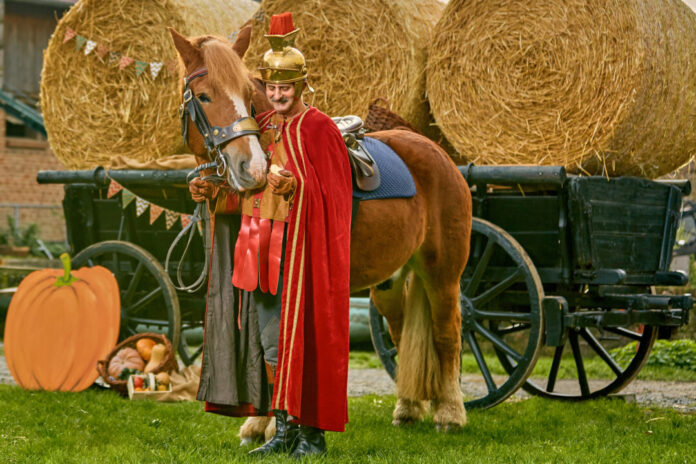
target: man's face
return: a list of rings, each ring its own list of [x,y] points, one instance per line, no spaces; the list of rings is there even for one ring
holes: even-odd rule
[[[292,107],[294,102],[295,90],[294,84],[276,84],[266,83],[266,95],[276,112],[283,115],[289,112]]]

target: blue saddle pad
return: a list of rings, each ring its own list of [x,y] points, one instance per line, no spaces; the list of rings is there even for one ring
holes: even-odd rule
[[[386,144],[376,139],[366,136],[363,140],[363,145],[373,158],[379,169],[381,181],[380,185],[376,190],[368,192],[362,191],[357,189],[354,183],[353,192],[353,197],[361,201],[377,199],[398,198],[410,198],[416,195],[416,185],[407,166],[399,156]]]

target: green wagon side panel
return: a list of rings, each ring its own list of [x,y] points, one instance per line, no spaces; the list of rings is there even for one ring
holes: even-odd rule
[[[608,180],[602,177],[582,177],[569,179],[568,200],[575,265],[581,269],[624,269],[628,274],[661,271],[666,271],[669,265],[675,232],[678,225],[681,193],[677,188],[645,179],[625,177]]]

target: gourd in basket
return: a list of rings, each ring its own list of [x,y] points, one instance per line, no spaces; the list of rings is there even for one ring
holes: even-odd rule
[[[120,342],[104,359],[97,362],[97,369],[105,382],[114,390],[127,396],[127,382],[128,374],[135,372],[153,373],[179,371],[175,351],[170,342],[165,335],[151,332],[145,332],[136,334]]]
[[[64,269],[43,269],[31,273],[21,282],[9,306],[4,334],[4,348],[7,365],[16,383],[25,389],[59,391],[80,391],[89,387],[98,378],[97,361],[109,353],[117,341],[120,322],[120,296],[117,281],[109,270],[101,266],[87,267],[72,271],[69,256],[65,253],[60,256]]]

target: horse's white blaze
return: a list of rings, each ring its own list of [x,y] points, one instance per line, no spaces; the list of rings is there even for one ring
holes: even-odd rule
[[[249,166],[248,170],[250,175],[260,183],[264,180],[267,168],[266,157],[256,136],[248,136],[244,137],[249,145],[249,150],[251,154],[251,158],[249,161]],[[240,96],[232,94],[228,89],[227,95],[233,103],[236,111],[241,117],[248,117],[249,115],[246,109],[244,102]],[[235,154],[225,151],[228,155],[232,156]]]

